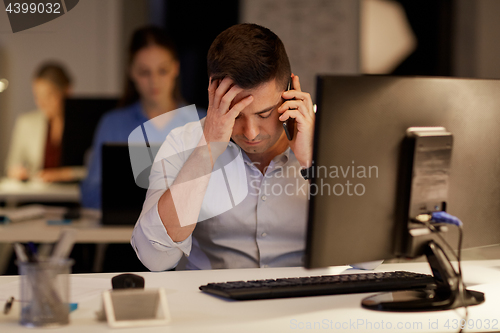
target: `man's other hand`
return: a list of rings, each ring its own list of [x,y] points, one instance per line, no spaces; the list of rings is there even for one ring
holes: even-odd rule
[[[301,166],[307,168],[312,165],[313,143],[313,139],[315,116],[311,97],[309,93],[302,92],[298,76],[292,74],[293,90],[290,90],[283,92],[282,96],[286,101],[278,108],[278,112],[282,114],[279,118],[280,121],[285,121],[290,118],[294,118],[296,122],[295,130],[292,141],[289,144]]]

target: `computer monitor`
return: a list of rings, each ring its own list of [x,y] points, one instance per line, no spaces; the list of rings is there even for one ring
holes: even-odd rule
[[[464,221],[464,247],[473,247],[500,243],[500,136],[497,131],[500,126],[500,81],[448,78],[368,76],[319,76],[318,81],[314,156],[316,175],[312,178],[306,256],[306,267],[312,268],[356,263],[408,255],[402,242],[410,241],[402,236],[408,225],[408,218],[400,220],[402,147],[408,127],[443,127],[453,135],[453,148],[449,172],[446,211]],[[449,228],[447,239],[455,239],[454,228]],[[414,257],[425,253],[410,253]]]
[[[85,156],[92,144],[95,130],[102,115],[106,112],[116,108],[118,100],[115,98],[74,98],[65,100],[65,126],[62,141],[61,166],[80,166],[85,164]]]
[[[147,168],[136,178],[133,172],[130,156],[130,149],[134,149],[134,146],[129,147],[129,143],[105,143],[102,147],[102,174],[101,191],[102,225],[134,225],[141,213],[147,190],[147,186],[143,187],[138,186],[137,184],[147,184],[151,166]],[[158,145],[151,145],[153,156],[155,156],[160,146]],[[136,149],[143,149],[140,145]]]

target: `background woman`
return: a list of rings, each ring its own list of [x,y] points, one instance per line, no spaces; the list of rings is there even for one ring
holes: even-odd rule
[[[64,101],[69,95],[71,88],[71,79],[63,67],[56,63],[46,63],[38,69],[33,80],[33,92],[36,105],[38,109],[22,115],[18,117],[14,129],[6,167],[8,177],[19,180],[38,178],[47,182],[71,181],[83,178],[85,171],[83,167],[61,167],[61,150],[64,127]]]
[[[108,142],[127,142],[130,134],[137,127],[160,115],[164,115],[184,105],[180,94],[178,81],[180,69],[180,65],[174,44],[162,29],[149,25],[134,32],[129,49],[129,57],[127,77],[125,88],[121,103],[121,108],[110,112],[103,116],[98,126],[94,139],[88,175],[81,186],[82,196],[82,203],[83,207],[100,208],[101,204],[101,152],[102,144]],[[163,142],[170,131],[175,128],[194,120],[192,116],[181,112],[170,117],[162,116],[163,121],[148,129],[148,139],[152,142]],[[200,112],[199,117],[204,117],[206,113]]]

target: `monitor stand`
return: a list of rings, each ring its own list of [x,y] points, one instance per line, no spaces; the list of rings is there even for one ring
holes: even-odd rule
[[[465,289],[462,294],[463,287],[451,263],[442,248],[433,240],[426,244],[425,253],[437,285],[435,289],[421,290],[413,290],[389,292],[380,294],[365,298],[362,302],[362,307],[373,310],[406,312],[419,311],[447,310],[465,306],[470,306],[480,304],[484,302],[484,293]]]

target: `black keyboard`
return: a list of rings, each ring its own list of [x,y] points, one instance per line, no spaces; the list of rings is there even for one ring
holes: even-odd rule
[[[221,283],[211,283],[198,287],[204,292],[228,298],[239,300],[247,300],[277,298],[297,297],[341,294],[375,292],[398,290],[421,289],[435,288],[435,279],[430,275],[401,271],[394,272],[383,272],[354,274],[317,276],[293,278],[286,278],[246,281],[236,281]]]

